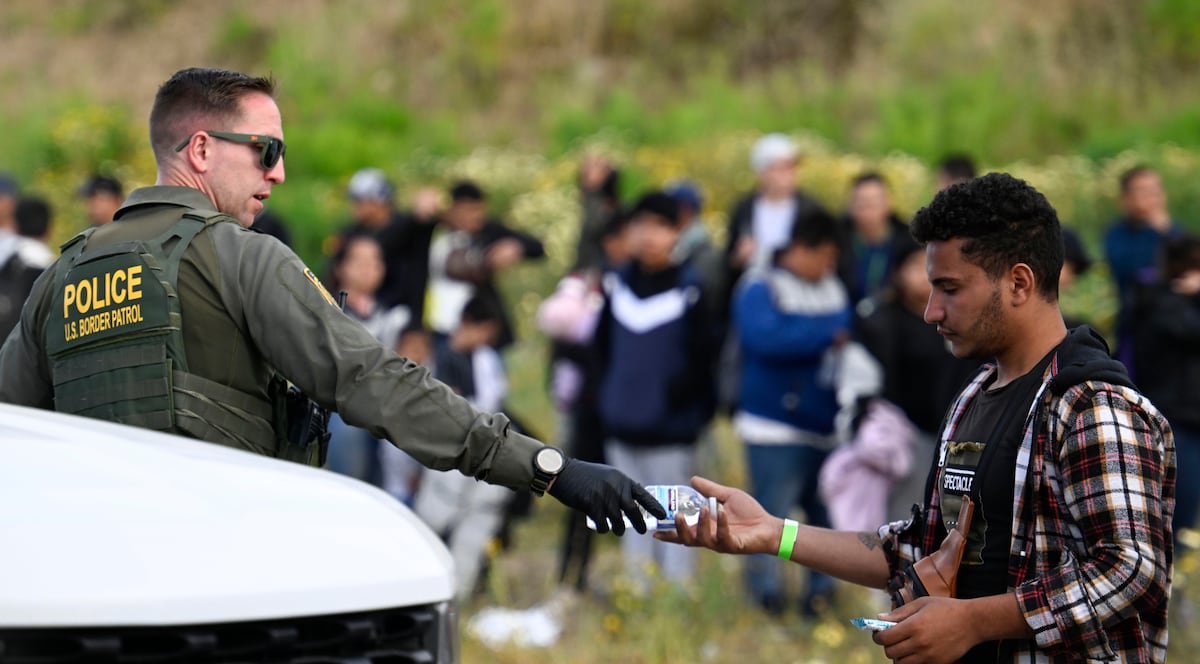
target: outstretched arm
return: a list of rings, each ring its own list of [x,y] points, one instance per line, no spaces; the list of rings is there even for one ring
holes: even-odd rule
[[[1024,622],[1015,594],[1008,594],[967,600],[923,597],[879,617],[899,624],[872,636],[877,644],[884,646],[886,655],[895,661],[955,662],[973,646],[984,641],[1011,638],[1029,638],[1031,631]],[[746,492],[694,476],[692,486],[706,496],[716,497],[719,504],[716,520],[703,507],[697,525],[689,527],[681,514],[676,519],[676,532],[658,532],[656,538],[689,546],[701,546],[723,553],[746,554],[777,554],[784,529],[783,519],[770,515]],[[885,588],[888,576],[888,566],[878,534],[845,532],[800,525],[790,559],[794,562],[848,581],[873,588]]]
[[[715,519],[704,507],[696,526],[688,526],[681,515],[677,517],[675,532],[655,533],[656,538],[689,546],[701,546],[722,553],[745,554],[778,554],[784,529],[784,519],[770,514],[752,497],[744,491],[716,483],[701,477],[692,477],[692,486],[705,496],[715,497],[719,505]],[[888,567],[878,533],[854,533],[800,525],[790,559],[794,562],[847,581],[874,588],[884,588],[888,578]]]

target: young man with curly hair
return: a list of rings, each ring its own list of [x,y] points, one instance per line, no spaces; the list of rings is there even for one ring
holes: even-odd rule
[[[730,553],[776,552],[802,565],[867,586],[885,588],[911,563],[935,552],[967,496],[977,505],[957,574],[956,597],[919,597],[879,617],[897,623],[873,637],[896,662],[1050,662],[1087,660],[1160,662],[1166,659],[1168,600],[1170,596],[1175,473],[1175,445],[1167,420],[1132,385],[1122,365],[1110,359],[1105,342],[1086,326],[1067,331],[1056,300],[1064,247],[1056,213],[1043,196],[1026,183],[1005,174],[995,173],[948,188],[917,214],[911,227],[915,238],[926,245],[927,271],[933,287],[925,313],[958,357],[989,358],[956,399],[941,428],[938,457],[930,472],[921,518],[885,525],[876,533],[839,532],[800,525],[770,515],[745,493],[695,477],[693,485],[722,504],[715,519],[706,512],[692,529],[680,520],[677,534],[666,538]]]

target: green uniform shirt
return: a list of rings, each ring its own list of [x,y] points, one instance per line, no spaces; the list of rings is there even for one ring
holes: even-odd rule
[[[392,442],[429,467],[441,470],[453,469],[493,483],[526,490],[532,479],[532,456],[542,443],[511,431],[505,415],[481,413],[430,375],[429,371],[381,346],[360,324],[341,312],[302,261],[278,240],[231,223],[217,223],[197,236],[182,257],[178,281],[184,345],[191,373],[267,400],[267,380],[273,367],[321,405],[339,412],[346,422]],[[38,279],[22,312],[21,321],[0,350],[0,402],[52,409],[54,396],[44,343],[46,324],[53,295],[55,263]],[[184,187],[155,186],[134,190],[115,216],[116,222],[97,229],[88,242],[88,250],[126,241],[150,239],[164,232],[189,209],[214,210],[212,202],[200,191]],[[250,451],[271,455],[276,451],[247,446]]]

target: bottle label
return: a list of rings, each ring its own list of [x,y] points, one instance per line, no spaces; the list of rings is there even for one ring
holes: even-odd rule
[[[678,499],[678,491],[673,487],[658,487],[659,496],[655,496],[667,511],[668,519],[673,521],[677,509]]]
[[[671,531],[675,530],[675,517],[682,509],[686,522],[690,525],[694,525],[698,519],[698,509],[692,496],[685,492],[689,490],[686,486],[683,491],[677,486],[661,485],[646,488],[651,490],[655,498],[664,508],[666,512],[666,519],[658,520],[651,516],[647,515],[647,524],[656,530]]]

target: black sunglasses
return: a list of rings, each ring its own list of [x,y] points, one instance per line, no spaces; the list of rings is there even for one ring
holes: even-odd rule
[[[258,134],[246,134],[217,131],[205,131],[212,137],[237,143],[259,146],[261,150],[260,155],[260,165],[265,170],[270,170],[286,155],[286,146],[282,139]],[[194,134],[177,145],[174,150],[179,153],[189,144]]]

